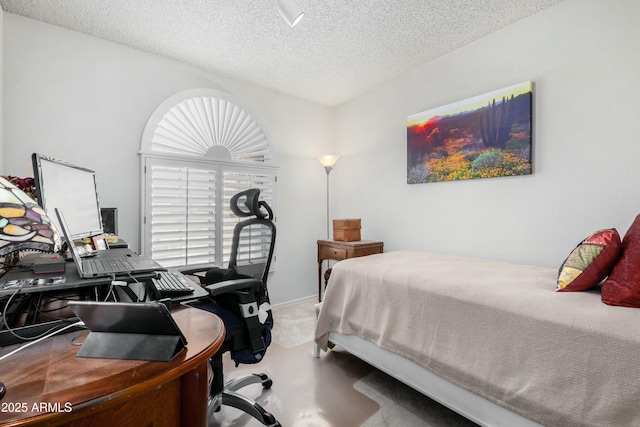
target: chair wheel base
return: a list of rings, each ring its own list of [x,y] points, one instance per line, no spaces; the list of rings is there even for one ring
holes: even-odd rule
[[[209,407],[209,413],[210,417],[214,412],[220,411],[222,405],[233,407],[242,411],[250,415],[264,425],[270,427],[281,427],[281,425],[272,414],[265,410],[263,407],[253,400],[236,392],[238,389],[250,384],[261,383],[264,389],[270,389],[273,383],[271,379],[265,374],[252,374],[240,377],[225,384],[224,390],[216,395],[210,398]]]

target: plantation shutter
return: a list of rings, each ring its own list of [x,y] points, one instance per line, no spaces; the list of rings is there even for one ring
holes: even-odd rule
[[[150,223],[150,256],[166,267],[175,267],[202,264],[217,264],[216,237],[216,212],[217,208],[216,197],[218,171],[214,168],[196,164],[192,165],[185,162],[149,158],[147,163],[148,195],[149,214],[145,220]]]
[[[243,219],[235,216],[230,209],[230,198],[237,193],[253,187],[261,190],[260,200],[266,201],[273,209],[275,205],[276,174],[273,169],[259,169],[212,162],[202,162],[152,157],[145,157],[145,225],[144,252],[165,267],[181,267],[203,265],[227,266],[230,258],[233,232],[236,223]],[[266,254],[270,246],[264,244],[263,231],[256,230],[242,235],[239,259],[251,249],[255,251],[257,245]]]
[[[212,89],[201,88],[183,91],[168,98],[156,108],[147,122],[141,139],[142,205],[142,253],[150,256],[166,267],[204,267],[208,265],[226,267],[230,257],[233,229],[238,220],[230,211],[229,204],[231,197],[238,192],[251,188],[261,188],[261,199],[266,201],[276,211],[276,160],[267,134],[256,118],[229,93]],[[245,238],[244,246],[259,243],[256,235]]]

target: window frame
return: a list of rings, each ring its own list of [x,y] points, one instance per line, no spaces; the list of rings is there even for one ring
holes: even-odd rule
[[[222,202],[218,210],[218,201],[224,201],[224,173],[228,171],[238,171],[249,174],[273,176],[270,191],[261,193],[261,200],[267,199],[274,212],[277,212],[277,165],[276,152],[272,149],[269,134],[256,116],[230,93],[223,90],[207,88],[195,88],[176,93],[161,103],[149,117],[142,134],[140,147],[141,201],[140,217],[141,231],[141,253],[151,255],[151,190],[147,165],[153,162],[175,162],[187,167],[217,168],[214,229],[222,233],[216,237],[214,265],[225,267],[224,242],[224,212],[228,210],[227,202]],[[167,195],[171,196],[171,186],[167,186]],[[275,266],[275,253],[271,267]],[[183,212],[187,219],[189,212]],[[172,213],[165,213],[169,218]],[[176,212],[177,219],[181,212]]]

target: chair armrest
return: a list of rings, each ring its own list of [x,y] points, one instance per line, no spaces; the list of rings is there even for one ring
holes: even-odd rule
[[[215,296],[221,294],[233,291],[250,288],[256,288],[262,285],[262,281],[258,279],[252,278],[244,278],[240,279],[227,280],[209,285],[204,287],[208,291],[211,296]]]

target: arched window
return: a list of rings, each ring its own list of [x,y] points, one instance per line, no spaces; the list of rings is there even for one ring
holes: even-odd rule
[[[229,199],[238,192],[250,188],[261,188],[261,197],[276,210],[276,170],[275,157],[267,135],[258,121],[227,92],[209,89],[195,89],[176,94],[162,103],[148,120],[141,140],[142,178],[142,251],[167,267],[176,267],[206,264],[226,266],[229,257],[232,232],[237,219],[229,210]]]

